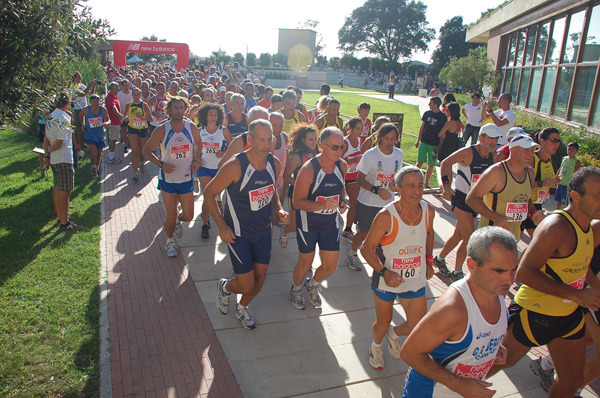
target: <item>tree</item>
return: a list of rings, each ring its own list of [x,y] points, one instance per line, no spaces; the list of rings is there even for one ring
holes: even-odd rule
[[[316,41],[314,55],[316,60],[318,64],[322,64],[322,65],[326,64],[326,57],[321,53],[325,47],[323,35],[317,31],[316,36]],[[316,31],[319,24],[319,20],[307,19],[303,23],[299,23],[298,26],[300,28],[308,28],[312,29]]]
[[[245,64],[244,63],[244,56],[240,53],[238,52],[233,55],[234,62],[238,62],[241,65]]]
[[[259,59],[259,65],[264,67],[268,67],[270,66],[272,57],[271,54],[267,53],[261,53]]]
[[[0,56],[0,124],[16,119],[32,109],[39,106],[54,94],[66,88],[71,81],[71,63],[79,58],[89,59],[96,55],[94,48],[98,42],[113,33],[107,21],[93,18],[89,7],[83,7],[79,0],[45,1],[21,0],[3,1],[0,19]]]
[[[469,51],[469,56],[458,58],[452,58],[447,66],[442,69],[440,73],[440,78],[443,82],[450,83],[456,87],[462,86],[464,90],[474,89],[479,92],[484,84],[490,84],[494,90],[498,85],[500,77],[498,72],[494,68],[493,62],[487,58],[487,51],[486,47],[480,47]]]
[[[433,39],[435,31],[428,27],[425,13],[427,6],[419,0],[367,0],[364,5],[352,11],[351,16],[346,18],[344,25],[338,33],[340,47],[343,51],[352,53],[363,50],[396,64],[400,58],[409,59],[414,52],[427,50],[427,44]]]
[[[481,44],[473,43],[468,43],[465,41],[466,37],[466,25],[464,25],[462,16],[456,16],[444,22],[446,23],[440,28],[439,41],[437,48],[433,51],[431,59],[432,63],[429,69],[431,73],[438,74],[443,67],[447,65],[452,57],[460,58],[468,55],[470,50],[481,46]]]
[[[246,66],[253,67],[251,66],[256,66],[257,62],[257,59],[256,54],[252,53],[247,53],[246,60]]]
[[[281,53],[276,53],[278,54],[274,54],[272,58],[272,61],[275,67],[275,64],[279,64],[279,66],[285,66],[286,64],[286,57],[285,55]]]

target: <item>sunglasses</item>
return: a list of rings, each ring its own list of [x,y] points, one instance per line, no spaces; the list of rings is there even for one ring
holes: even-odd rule
[[[549,141],[554,144],[559,144],[563,141],[561,139],[555,138],[550,138]]]
[[[321,143],[324,145],[330,148],[331,150],[336,151],[340,150],[344,150],[346,149],[346,145],[345,144],[339,145],[330,145],[326,143]]]

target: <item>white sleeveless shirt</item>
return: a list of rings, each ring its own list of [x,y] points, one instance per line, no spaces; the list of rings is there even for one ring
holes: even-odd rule
[[[207,131],[205,126],[202,126],[201,130],[202,146],[202,167],[209,169],[217,169],[220,160],[217,156],[216,152],[223,149],[225,147],[224,142],[226,142],[223,132],[223,127],[219,126],[215,132],[211,134]]]
[[[184,129],[180,132],[174,132],[169,121],[165,121],[165,132],[166,130],[165,140],[160,144],[161,154],[161,160],[166,163],[175,166],[175,170],[169,174],[165,173],[163,169],[160,169],[159,178],[167,183],[184,183],[192,180],[193,147],[194,143],[190,125],[191,121],[185,117],[184,122]]]

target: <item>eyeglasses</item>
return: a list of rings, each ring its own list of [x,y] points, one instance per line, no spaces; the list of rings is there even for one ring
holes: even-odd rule
[[[324,145],[328,147],[332,150],[334,151],[343,150],[341,151],[346,150],[346,144],[338,145],[330,145],[326,143],[323,142],[322,145]]]
[[[550,138],[549,141],[554,144],[559,144],[563,141],[561,139],[557,138]]]

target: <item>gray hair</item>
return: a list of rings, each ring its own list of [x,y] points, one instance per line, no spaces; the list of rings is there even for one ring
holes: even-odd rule
[[[250,120],[254,120],[258,119],[257,113],[264,113],[268,119],[269,112],[263,107],[258,105],[253,107],[248,111],[248,119]]]
[[[418,173],[423,177],[421,169],[418,168],[414,166],[406,166],[404,167],[403,167],[398,171],[394,177],[394,180],[397,186],[400,187],[402,186],[402,183],[405,176],[406,175],[410,173]]]
[[[272,126],[270,122],[266,120],[262,119],[257,119],[250,123],[248,133],[250,137],[254,137],[255,133],[255,130],[257,126],[268,127],[272,133]]]
[[[467,256],[473,258],[481,268],[489,259],[490,255],[490,248],[492,244],[497,243],[501,244],[506,250],[517,253],[517,243],[512,233],[500,227],[494,226],[487,226],[476,230],[470,237],[467,247]]]
[[[245,104],[245,100],[246,101],[244,96],[238,93],[233,93],[235,94],[231,95],[230,101],[233,102],[235,99],[239,99],[244,101]]]
[[[108,89],[109,91],[116,86],[118,87],[119,85],[120,84],[114,81],[110,83],[109,82]]]
[[[281,119],[283,122],[285,119],[285,118],[283,114],[279,112],[271,112],[269,115],[269,120],[273,117],[277,117]]]
[[[344,138],[342,131],[336,127],[328,127],[321,131],[319,142],[324,142],[328,141],[329,137],[332,135],[336,134],[343,138]]]

